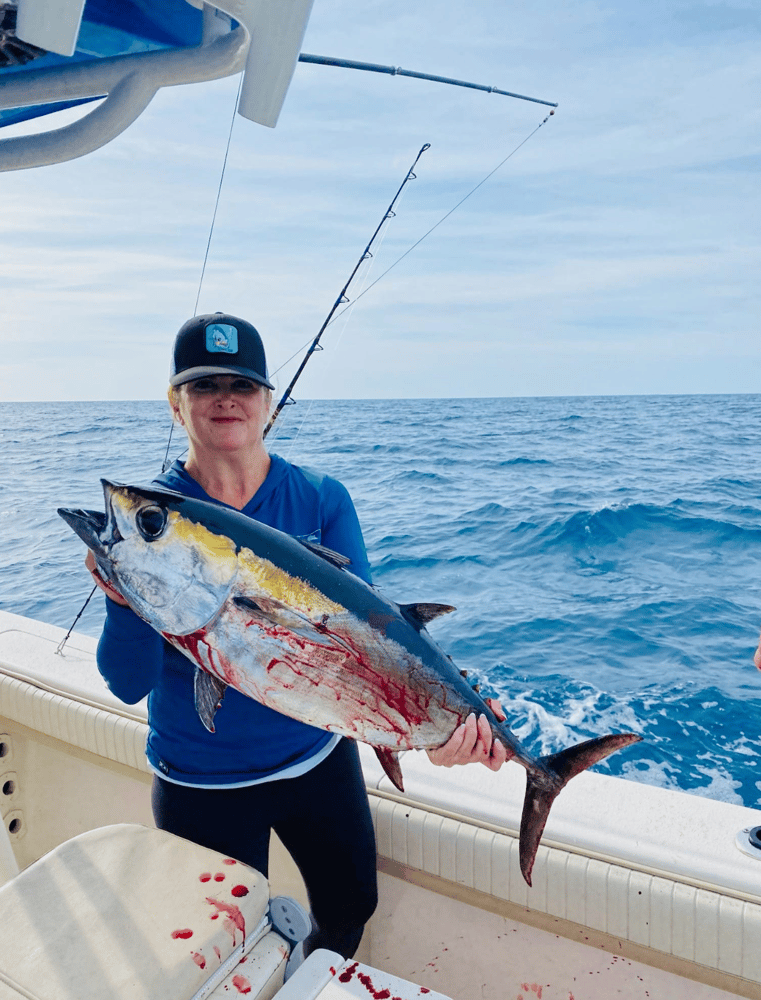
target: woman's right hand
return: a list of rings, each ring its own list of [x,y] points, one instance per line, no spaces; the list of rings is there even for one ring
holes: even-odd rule
[[[97,568],[95,560],[92,551],[88,550],[85,561],[85,565],[91,574],[96,585],[114,602],[123,606],[128,606],[127,602],[118,591],[109,583],[102,578]]]

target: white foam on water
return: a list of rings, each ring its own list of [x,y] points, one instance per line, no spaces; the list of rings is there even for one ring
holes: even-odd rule
[[[709,784],[702,786],[686,789],[689,793],[721,801],[743,805],[742,797],[735,790],[741,788],[742,783],[734,779],[725,771],[719,768],[696,765],[695,770],[709,778]]]
[[[577,698],[571,697],[562,709],[562,715],[548,710],[539,702],[532,700],[532,692],[524,692],[513,699],[501,699],[514,735],[525,744],[539,739],[541,755],[556,752],[591,736],[606,735],[610,732],[631,731],[640,732],[642,728],[632,708],[623,701],[617,699],[609,706],[601,708],[597,705],[604,694],[599,691],[592,690]],[[525,721],[519,725],[514,724],[511,719],[525,716]]]
[[[744,735],[734,742],[720,747],[734,753],[750,757],[757,757],[761,755],[753,746],[749,744],[748,738]]]
[[[678,781],[679,772],[665,761],[639,760],[635,762],[628,761],[623,764],[622,771],[623,777],[641,783],[669,789],[681,790]]]

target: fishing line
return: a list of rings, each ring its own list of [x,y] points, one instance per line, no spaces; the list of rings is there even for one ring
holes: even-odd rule
[[[287,454],[282,455],[289,461],[303,428],[310,416],[315,400],[311,399],[306,409],[299,410],[301,417],[296,430],[291,439]],[[344,323],[330,352],[335,355],[341,340],[351,318],[351,307],[356,299],[341,313],[346,316]],[[288,429],[290,422],[289,416],[280,420],[273,436],[273,444],[277,443],[281,438],[284,431]],[[302,352],[309,344],[312,338],[310,338],[286,361],[281,364],[272,374],[272,378]],[[375,255],[369,255],[370,262],[364,273],[361,287],[365,284],[375,261]],[[379,250],[382,245],[383,239],[388,231],[387,225],[383,232],[383,236],[379,245]]]
[[[479,182],[437,222],[413,244],[359,295],[339,313],[330,320],[330,324],[338,319],[365,294],[368,292],[408,255],[415,249],[436,229],[482,186],[537,133],[542,126],[555,114],[554,107],[543,120],[496,166]]]
[[[455,212],[520,150],[556,112],[554,106],[540,123],[534,128],[490,171],[426,232],[369,285],[351,300],[346,302],[345,308],[338,312],[334,312],[340,303],[335,305],[333,311],[323,325],[318,336],[318,340],[324,330],[355,306],[359,299],[377,284],[395,267],[414,250]],[[291,389],[314,349],[322,348],[312,348],[305,357],[290,386]],[[271,429],[283,405],[282,401],[267,425],[267,432]],[[276,370],[279,371],[304,349],[306,343]]]
[[[197,315],[199,302],[213,234],[227,165],[233,131],[236,117],[236,112],[240,97],[243,79],[243,73],[241,73],[236,98],[233,106],[233,110],[225,152],[211,224],[199,282],[198,290],[193,315]]]
[[[91,591],[71,625],[68,631],[55,650],[55,654],[62,656],[64,647],[71,635],[77,623],[81,617],[87,606],[97,589],[97,585],[94,585]]]
[[[323,349],[320,344],[320,339],[340,305],[349,302],[346,294],[351,284],[364,261],[372,257],[371,248],[387,220],[395,216],[394,207],[407,183],[416,178],[414,170],[421,157],[430,147],[430,143],[425,143],[421,148],[398,189],[346,282],[339,293],[328,315],[310,345],[296,372],[281,398],[264,430],[263,438],[267,436],[282,409],[289,401],[294,387],[313,353]]]
[[[196,299],[194,307],[193,316],[198,315],[198,308],[214,230],[229,154],[238,105],[242,88],[243,74],[241,73],[233,109],[227,141],[216,197],[207,243],[202,265]],[[174,419],[170,426],[166,449],[161,471],[165,472],[169,466],[169,454],[174,426]]]
[[[291,440],[287,455],[282,455],[289,460],[291,455],[303,428],[311,413],[315,400],[311,399],[306,409],[302,412],[302,416],[297,429]],[[331,353],[335,355],[351,318],[351,310],[358,297],[357,295],[341,314],[346,316],[344,323],[331,348]],[[377,254],[366,254],[364,260],[370,261],[362,274],[360,288],[364,288],[375,263]],[[389,230],[389,223],[396,213],[388,213],[384,219],[385,224],[380,232],[378,247],[378,252],[382,249],[383,243]],[[312,338],[310,338],[272,373],[272,378],[285,367],[308,346]],[[289,419],[285,418],[278,424],[273,443],[277,442],[289,425]],[[402,197],[397,204],[401,204]]]
[[[198,307],[212,240],[228,160],[236,114],[242,86],[243,75],[241,72],[236,98],[233,106],[233,110],[218,187],[207,243],[203,261],[193,315],[197,315]],[[63,649],[78,621],[98,588],[96,584],[89,594],[66,635],[61,642],[55,652],[63,656]],[[161,471],[165,472],[169,466],[169,456],[174,426],[173,419],[169,431],[166,449]]]

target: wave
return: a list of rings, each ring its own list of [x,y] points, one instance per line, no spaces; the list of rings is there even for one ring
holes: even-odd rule
[[[497,463],[497,468],[503,468],[513,466],[547,466],[555,464],[546,459],[525,457],[526,456],[520,456],[514,458],[505,460]]]
[[[663,548],[668,539],[681,539],[703,547],[733,545],[761,544],[761,528],[724,519],[694,514],[680,508],[680,502],[676,501],[665,507],[638,503],[575,512],[553,520],[534,533],[528,544],[545,552],[552,547],[569,547],[575,550],[603,549],[608,546],[615,546],[637,534],[637,546],[656,545]],[[745,520],[752,511],[735,510],[731,512]],[[518,526],[524,530],[531,528],[530,523]]]

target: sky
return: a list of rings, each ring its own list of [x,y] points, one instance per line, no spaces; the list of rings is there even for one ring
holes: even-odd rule
[[[468,5],[442,0],[315,0],[302,51],[385,64],[463,79],[559,103],[554,116],[542,105],[409,79],[299,64],[277,126],[267,130],[236,115],[206,271],[200,282],[239,79],[163,89],[136,123],[103,149],[68,163],[1,174],[0,400],[159,399],[165,395],[173,334],[195,312],[225,311],[250,319],[262,334],[279,389],[285,387],[301,352],[318,331],[422,145],[430,142],[371,261],[348,291],[357,304],[328,328],[295,393],[298,398],[391,398],[761,392],[760,294],[761,280],[761,7],[756,0],[531,0],[482,0]],[[398,259],[434,226],[419,247]]]

